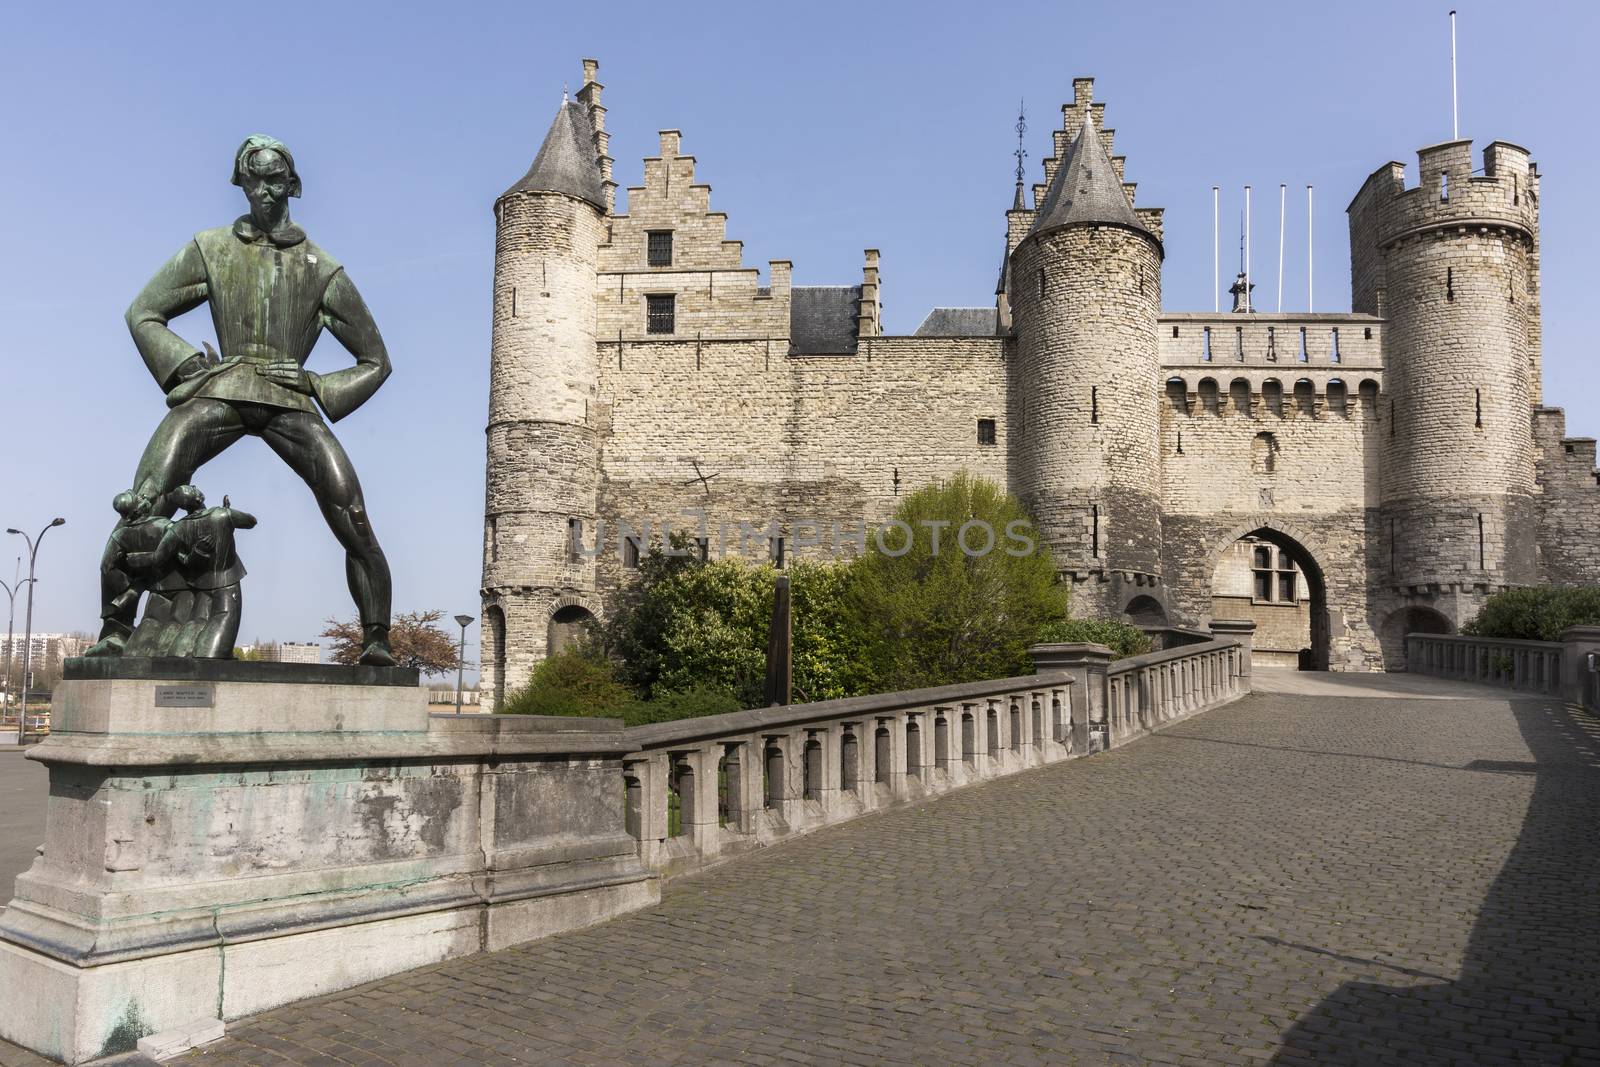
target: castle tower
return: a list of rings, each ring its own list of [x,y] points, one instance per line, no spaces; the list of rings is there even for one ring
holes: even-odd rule
[[[1431,598],[1459,626],[1487,591],[1536,581],[1533,410],[1537,397],[1537,173],[1525,149],[1499,141],[1486,147],[1482,175],[1474,175],[1469,141],[1455,141],[1419,151],[1420,185],[1406,190],[1403,164],[1392,162],[1371,175],[1349,208],[1354,310],[1388,316],[1385,333],[1387,402],[1381,405],[1380,561],[1399,596]]]
[[[1157,331],[1163,251],[1160,239],[1135,208],[1110,147],[1111,133],[1097,128],[1098,105],[1090,104],[1091,81],[1078,79],[1076,103],[1065,108],[1068,128],[1058,135],[1058,154],[1041,207],[1009,259],[1009,302],[1017,343],[1013,386],[1022,422],[1013,487],[1031,510],[1060,568],[1073,578],[1073,612],[1081,616],[1122,612],[1138,594],[1160,597],[1161,549]]]
[[[563,102],[528,173],[497,200],[484,552],[482,637],[485,701],[498,701],[527,680],[531,668],[584,619],[597,612],[594,557],[575,551],[576,537],[594,538],[599,471],[595,402],[599,370],[595,339],[597,258],[612,197],[596,63],[585,60],[585,83],[578,100]]]

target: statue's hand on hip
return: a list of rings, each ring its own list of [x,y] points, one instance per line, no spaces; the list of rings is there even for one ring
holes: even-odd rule
[[[278,361],[257,367],[257,373],[277,385],[308,396],[313,396],[318,377],[315,373],[307,371],[294,361]]]

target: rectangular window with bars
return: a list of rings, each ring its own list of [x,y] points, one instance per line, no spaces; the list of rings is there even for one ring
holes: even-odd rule
[[[651,267],[666,267],[672,265],[673,238],[673,231],[647,231],[647,265]]]
[[[675,294],[650,294],[646,296],[647,312],[647,334],[671,334],[675,332]]]

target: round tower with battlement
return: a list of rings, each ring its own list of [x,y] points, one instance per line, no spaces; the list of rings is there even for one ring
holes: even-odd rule
[[[1034,516],[1060,570],[1072,579],[1075,616],[1116,615],[1144,596],[1162,603],[1157,325],[1163,252],[1159,237],[1134,208],[1109,149],[1110,131],[1098,129],[1082,78],[1077,101],[1067,109],[1071,148],[1055,163],[1041,207],[1010,258],[1009,299],[1017,343],[1012,387],[1022,426],[1012,485]]]
[[[1393,594],[1406,599],[1429,598],[1459,626],[1488,592],[1537,581],[1534,458],[1532,411],[1538,400],[1537,172],[1525,149],[1499,141],[1487,146],[1482,174],[1473,173],[1470,141],[1455,141],[1419,152],[1420,183],[1407,189],[1404,165],[1392,162],[1371,175],[1349,208],[1354,311],[1385,315],[1386,397],[1380,408],[1381,483],[1377,557]]]
[[[596,64],[585,60],[585,83],[576,101],[564,101],[528,173],[497,200],[482,599],[483,703],[497,703],[526,681],[533,666],[598,612],[594,557],[578,547],[594,540],[599,472],[595,402],[599,372],[595,333],[597,261],[613,196]]]

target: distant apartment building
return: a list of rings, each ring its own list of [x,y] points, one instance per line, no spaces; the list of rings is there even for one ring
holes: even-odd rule
[[[11,657],[14,670],[19,670],[25,658],[30,660],[32,668],[37,672],[57,667],[64,658],[79,656],[87,646],[91,639],[81,634],[47,633],[34,633],[29,640],[19,633],[10,638],[0,637],[0,671],[8,653]],[[31,656],[24,656],[31,646]]]
[[[315,664],[322,662],[322,649],[319,642],[291,642],[260,643],[244,647],[240,650],[244,657],[266,662],[302,663]]]

